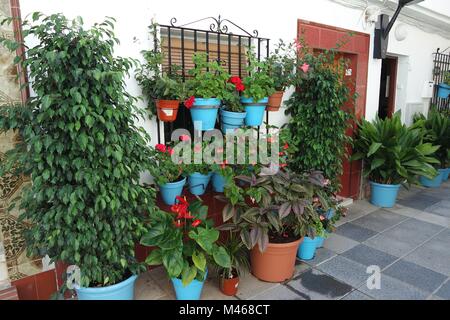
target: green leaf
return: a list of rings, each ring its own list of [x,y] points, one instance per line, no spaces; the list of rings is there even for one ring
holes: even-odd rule
[[[377,151],[382,145],[382,143],[374,142],[372,142],[372,143],[367,154],[367,157],[369,157]]]
[[[206,265],[206,260],[205,255],[201,252],[199,252],[195,251],[192,256],[192,260],[195,266],[199,269],[203,271],[205,271]]]
[[[220,266],[224,268],[230,268],[231,266],[231,262],[230,257],[224,248],[222,247],[217,246],[213,252],[213,257],[215,262]]]
[[[145,261],[146,264],[151,265],[158,265],[162,264],[162,253],[161,249],[153,249],[147,257]]]
[[[182,282],[183,286],[186,286],[194,280],[197,274],[197,268],[194,266],[189,266],[187,263],[186,265],[182,272]]]

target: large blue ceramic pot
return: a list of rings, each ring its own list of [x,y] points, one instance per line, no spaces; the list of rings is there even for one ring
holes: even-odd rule
[[[245,120],[245,125],[250,126],[259,126],[262,124],[267,103],[268,103],[268,96],[262,99],[255,102],[253,98],[249,98],[241,97],[240,100],[243,105],[244,105],[246,113]]]
[[[370,202],[375,205],[381,207],[393,207],[395,204],[399,188],[400,188],[400,184],[384,184],[376,183],[370,180],[371,191],[371,195]]]
[[[89,288],[81,287],[75,289],[77,293],[78,300],[134,300],[134,294],[135,282],[137,278],[137,275],[133,275],[125,280],[119,283],[110,286],[102,287],[87,287]]]
[[[419,179],[420,182],[423,186],[431,188],[439,188],[442,183],[444,177],[444,173],[448,170],[446,169],[438,169],[438,175],[432,179],[429,179],[423,176],[420,176]]]
[[[173,205],[176,201],[176,197],[181,195],[182,193],[183,188],[186,182],[186,178],[185,176],[182,180],[175,182],[167,183],[163,185],[159,186],[160,190],[161,196],[165,204],[169,205]]]
[[[207,277],[207,273],[206,271],[205,278],[203,281],[199,281],[195,279],[191,281],[188,285],[184,286],[181,279],[175,278],[171,278],[172,284],[173,284],[176,295],[177,300],[200,300],[201,295],[204,283]]]
[[[206,99],[202,98],[195,98],[195,101],[193,105],[190,110],[192,120],[194,124],[194,128],[197,130],[205,131],[214,129],[215,124],[217,117],[219,108],[221,103],[221,99],[211,98]]]

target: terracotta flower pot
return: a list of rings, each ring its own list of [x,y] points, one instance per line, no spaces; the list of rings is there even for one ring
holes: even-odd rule
[[[179,106],[179,101],[177,100],[156,100],[157,114],[159,119],[164,122],[172,122],[176,119]]]
[[[251,268],[254,276],[261,280],[269,282],[282,282],[289,279],[293,276],[297,252],[298,247],[303,240],[303,237],[295,241],[287,243],[269,243],[266,249],[263,253],[261,253],[257,244],[251,251]]]
[[[220,277],[220,288],[221,292],[228,296],[232,296],[236,295],[238,289],[239,281],[239,277],[229,278]]]
[[[281,105],[284,92],[285,91],[276,91],[270,96],[269,97],[267,108],[268,111],[278,111]]]

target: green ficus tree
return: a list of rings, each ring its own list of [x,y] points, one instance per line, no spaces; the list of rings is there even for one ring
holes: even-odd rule
[[[142,129],[135,126],[133,121],[137,111],[134,106],[135,99],[125,91],[124,76],[133,65],[133,61],[113,56],[113,48],[118,42],[113,33],[114,18],[107,18],[104,22],[89,28],[84,27],[81,18],[72,21],[60,14],[45,16],[39,13],[33,13],[31,21],[24,21],[22,25],[24,38],[32,35],[39,43],[26,51],[26,56],[15,58],[29,74],[35,95],[30,98],[25,105],[1,109],[0,131],[17,130],[23,139],[15,148],[7,153],[7,161],[2,163],[1,174],[12,170],[17,174],[31,175],[32,184],[21,194],[21,219],[26,219],[32,225],[26,233],[29,254],[34,255],[48,254],[53,261],[61,261],[80,266],[82,286],[100,286],[113,284],[123,280],[131,273],[137,273],[143,266],[135,260],[134,247],[145,230],[143,213],[154,210],[154,191],[139,185],[140,173],[145,170],[151,153],[148,147],[149,138]],[[1,39],[1,44],[12,50],[22,45],[6,39]]]
[[[320,52],[314,52],[307,47],[303,40],[301,40],[302,45],[299,54],[298,67],[294,83],[297,89],[287,102],[286,114],[290,115],[288,127],[293,133],[291,143],[296,151],[290,164],[293,169],[298,171],[321,170],[326,178],[330,179],[335,190],[339,190],[339,177],[343,171],[343,160],[346,155],[347,146],[351,143],[351,137],[346,134],[347,129],[352,125],[354,100],[357,96],[351,94],[348,84],[344,77],[347,61],[337,57],[335,50],[328,50]]]

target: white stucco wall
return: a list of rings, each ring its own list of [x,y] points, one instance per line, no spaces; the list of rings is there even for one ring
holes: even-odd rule
[[[381,60],[372,59],[373,43],[373,27],[364,31],[361,18],[362,10],[349,8],[327,0],[301,1],[287,1],[273,5],[267,5],[259,0],[229,0],[225,3],[219,4],[204,0],[184,0],[158,1],[138,0],[129,1],[93,0],[20,0],[23,17],[36,10],[47,14],[61,12],[70,17],[82,16],[87,24],[101,21],[106,16],[112,16],[117,19],[116,34],[122,43],[116,49],[117,55],[140,58],[140,50],[150,48],[152,44],[149,38],[147,27],[153,17],[161,24],[168,24],[171,17],[177,17],[180,24],[209,16],[216,16],[220,14],[249,30],[258,29],[260,36],[272,39],[272,44],[281,38],[289,42],[297,36],[297,18],[371,34],[366,105],[366,118],[371,119],[376,115],[378,108],[378,98],[381,67]],[[394,27],[390,36],[388,53],[401,56],[400,63],[399,78],[397,97],[397,109],[404,109],[407,103],[428,101],[421,96],[424,82],[431,79],[432,65],[432,54],[437,47],[444,48],[450,46],[450,40],[423,31],[407,24],[408,36],[404,41],[398,42],[393,35]],[[270,113],[271,123],[279,125],[285,121],[283,110],[276,114]],[[128,90],[135,95],[140,95],[140,90],[133,78],[128,80]],[[156,138],[156,127],[155,122],[146,121],[142,123],[152,136]]]

